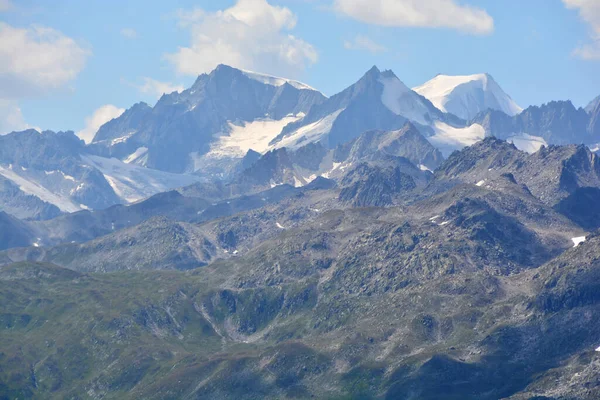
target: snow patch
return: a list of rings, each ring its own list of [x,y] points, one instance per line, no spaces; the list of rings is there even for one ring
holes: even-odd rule
[[[456,150],[460,150],[466,146],[470,146],[484,139],[485,137],[485,131],[484,127],[478,124],[473,124],[467,127],[461,128],[457,128],[437,120],[434,125],[435,134],[428,138],[429,142],[439,149],[443,154],[446,157]]]
[[[297,89],[302,90],[306,90],[317,91],[317,90],[308,85],[301,82],[284,78],[268,75],[246,70],[241,70],[244,75],[251,79],[267,85],[278,87],[282,86],[287,83]]]
[[[126,142],[126,141],[136,133],[136,131],[132,131],[130,132],[124,136],[117,138],[111,140],[111,146],[113,146],[117,144]]]
[[[425,116],[429,111],[425,104],[421,101],[422,99],[417,95],[395,76],[383,77],[379,78],[379,82],[383,84],[382,104],[395,114],[403,116],[408,119],[419,123],[426,126],[428,123]]]
[[[276,222],[276,224],[277,228],[282,229],[286,229],[278,222]]]
[[[333,162],[332,167],[330,170],[325,172],[320,175],[326,179],[330,179],[331,174],[338,170],[342,171],[342,172],[349,166],[345,163],[339,163]]]
[[[143,165],[145,165],[148,157],[147,158],[148,148],[146,147],[139,147],[135,152],[131,154],[123,160],[126,164],[135,163]],[[136,162],[139,160],[141,162]]]
[[[61,174],[64,179],[67,180],[75,182],[76,180],[75,178],[69,175],[68,175],[61,171],[54,170],[52,171],[44,171],[44,172],[46,176],[53,175],[58,173]]]
[[[586,237],[584,236],[582,237],[576,237],[571,239],[574,244],[573,248],[578,246],[586,241]]]
[[[433,170],[432,170],[426,166],[422,164],[419,164],[419,169],[422,171],[428,171],[433,173]]]
[[[340,109],[325,117],[317,121],[299,128],[289,135],[285,137],[273,147],[278,148],[285,147],[289,149],[295,149],[311,142],[316,142],[320,140],[330,132],[334,122],[337,118],[345,109]]]
[[[482,180],[478,182],[477,181],[476,186],[480,187],[484,185],[486,182],[486,180]]]
[[[12,170],[11,166],[7,169],[0,166],[0,174],[14,183],[19,186],[20,190],[27,194],[33,195],[46,202],[55,205],[62,211],[69,213],[79,211],[80,207],[69,199],[57,194],[53,193],[41,185],[40,183],[30,180],[19,175]]]
[[[102,172],[105,178],[117,196],[126,202],[131,203],[144,199],[158,193],[167,191],[192,184],[200,180],[196,176],[184,174],[174,174],[142,167],[132,164],[127,164],[115,158],[110,159],[97,156],[87,155],[82,158]]]
[[[215,158],[234,157],[244,157],[250,149],[260,153],[264,153],[269,150],[269,143],[280,134],[284,127],[290,123],[295,122],[303,117],[298,116],[288,116],[279,120],[275,120],[268,118],[258,119],[254,121],[239,124],[229,123],[229,134],[220,133],[216,142],[211,146],[211,150],[206,156]]]
[[[510,136],[506,141],[513,144],[520,150],[532,154],[536,152],[543,146],[548,146],[548,145],[544,138],[530,135],[525,133],[520,133],[522,134]]]

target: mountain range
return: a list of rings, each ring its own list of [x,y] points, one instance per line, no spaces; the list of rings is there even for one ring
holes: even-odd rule
[[[531,155],[500,139],[488,138],[451,156],[431,172],[420,169],[407,158],[382,151],[391,138],[409,137],[416,128],[407,124],[402,135],[369,130],[335,152],[354,162],[332,180],[321,177],[299,188],[283,184],[252,195],[228,196],[228,186],[202,191],[202,181],[178,192],[163,193],[137,204],[59,216],[55,220],[22,222],[4,218],[23,234],[0,253],[0,280],[2,307],[0,393],[8,397],[47,397],[170,398],[256,398],[309,397],[465,399],[532,398],[594,398],[600,389],[594,382],[598,324],[592,316],[598,309],[595,280],[599,247],[598,222],[579,225],[580,201],[600,202],[600,159],[583,145],[553,146]],[[209,193],[213,204],[195,196]]]
[[[73,133],[29,130],[0,136],[0,398],[99,399],[277,399],[281,398],[551,400],[600,398],[600,343],[600,280],[600,158],[598,154],[600,106],[597,100],[584,109],[562,100],[521,109],[488,74],[437,77],[412,91],[392,72],[373,68],[347,89],[330,97],[301,82],[223,66],[199,77],[190,89],[163,95],[154,107],[140,102],[100,128],[91,143],[86,144]]]
[[[569,101],[558,101],[522,110],[488,74],[461,76],[440,75],[411,91],[392,71],[381,71],[375,66],[353,85],[329,98],[309,86],[296,81],[264,75],[221,65],[209,74],[200,75],[190,89],[163,95],[154,107],[140,102],[101,127],[90,144],[86,145],[69,132],[16,132],[0,137],[0,179],[3,183],[0,198],[2,209],[24,219],[48,219],[65,212],[104,208],[114,204],[129,204],[163,191],[178,188],[197,181],[230,180],[262,155],[283,148],[295,152],[311,143],[321,145],[323,155],[351,141],[366,131],[399,131],[409,121],[445,158],[454,151],[490,136],[506,139],[524,151],[535,152],[543,145],[576,143],[589,145],[594,150],[600,142],[600,111],[596,99],[584,110],[575,108]],[[333,162],[322,166],[313,160],[312,168],[290,167],[286,178],[274,179],[273,183],[308,184],[312,178],[326,174],[333,168]],[[433,171],[441,159],[437,154],[431,165],[421,164]],[[35,154],[28,154],[24,149],[39,148]]]

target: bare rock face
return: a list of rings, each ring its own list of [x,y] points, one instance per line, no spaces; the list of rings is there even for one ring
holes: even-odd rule
[[[500,111],[488,110],[477,115],[471,122],[480,124],[485,128],[487,135],[503,139],[507,139],[513,135],[524,134],[543,138],[549,144],[564,145],[573,143],[578,144],[582,143],[589,144],[598,142],[599,136],[591,130],[590,122],[593,117],[591,112],[574,106],[570,101],[553,101],[541,106],[531,106],[514,116],[509,116]]]
[[[600,100],[594,108],[589,111],[591,117],[588,130],[593,141],[600,137]]]
[[[527,154],[518,150],[512,145],[496,138],[488,138],[461,152],[454,153],[436,173],[431,190],[462,182],[475,184],[500,175],[504,173],[511,173],[518,182],[526,185],[532,194],[547,204],[554,205],[580,188],[587,187],[598,187],[600,180],[600,159],[584,145],[553,146],[545,147],[533,154]]]

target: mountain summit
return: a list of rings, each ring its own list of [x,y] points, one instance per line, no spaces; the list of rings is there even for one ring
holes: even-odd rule
[[[461,76],[439,75],[422,85],[412,89],[429,100],[441,111],[451,113],[467,121],[472,119],[479,113],[488,109],[499,110],[511,116],[521,113],[522,109],[508,96],[490,74],[481,74]]]
[[[153,108],[137,105],[118,118],[101,127],[92,145],[99,154],[111,156],[147,167],[175,173],[214,170],[218,173],[223,173],[221,166],[223,159],[242,159],[249,150],[263,152],[267,150],[268,142],[280,133],[285,125],[300,118],[314,105],[325,101],[325,95],[299,82],[241,70],[224,65],[220,65],[209,74],[201,74],[190,88],[180,93],[164,94]]]
[[[381,71],[375,66],[368,71],[354,84],[320,104],[314,106],[304,118],[285,127],[282,132],[271,144],[277,147],[285,147],[296,148],[303,145],[307,141],[320,141],[326,146],[331,148],[355,138],[365,131],[376,129],[381,130],[396,130],[402,128],[406,122],[410,121],[424,127],[428,126],[434,121],[445,119],[445,115],[426,99],[406,86],[392,71]]]

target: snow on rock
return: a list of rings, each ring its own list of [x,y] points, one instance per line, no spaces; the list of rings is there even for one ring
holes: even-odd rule
[[[123,161],[128,164],[133,163],[144,165],[145,165],[146,162],[148,157],[147,158],[148,148],[146,147],[139,147],[135,152],[131,154],[127,157]]]
[[[541,137],[529,135],[525,133],[520,134],[511,136],[506,141],[515,145],[519,150],[524,151],[531,154],[536,152],[543,146],[548,146],[548,143]]]
[[[489,74],[476,74],[460,76],[439,75],[422,85],[413,89],[415,91],[430,100],[440,111],[451,113],[465,120],[469,120],[475,117],[479,112],[491,109],[502,111],[507,114],[513,116],[521,112],[522,108],[515,103],[503,90]]]
[[[276,224],[277,228],[282,229],[286,229],[278,222],[276,222]]]
[[[429,111],[421,98],[417,95],[395,76],[380,77],[379,82],[383,84],[382,102],[386,107],[396,115],[400,115],[415,122],[425,125],[428,124],[425,116]]]
[[[273,147],[278,148],[285,147],[289,149],[296,149],[311,142],[317,142],[330,132],[334,122],[344,109],[340,109],[313,123],[301,127],[287,136],[286,136]]]
[[[484,180],[482,180],[478,182],[477,181],[476,186],[480,187],[484,185],[487,182]]]
[[[332,175],[332,174],[336,174],[336,171],[340,171],[341,174],[345,169],[349,168],[347,163],[345,163],[333,162],[331,168],[329,169],[325,168],[326,170],[325,172],[320,175],[321,176],[327,179],[331,179]]]
[[[211,146],[211,149],[207,156],[216,158],[231,157],[242,157],[251,149],[262,154],[269,150],[269,142],[279,135],[285,126],[302,118],[301,115],[294,116],[290,115],[279,120],[275,120],[268,118],[259,119],[252,122],[241,123],[241,126],[229,122],[230,133],[219,134],[218,140]]]
[[[595,349],[596,352],[600,352],[600,347],[599,347]]]
[[[138,201],[158,193],[193,184],[200,179],[196,176],[184,174],[174,174],[125,163],[115,158],[106,158],[89,155],[82,158],[88,163],[101,171],[115,193],[125,202],[130,203]]]
[[[52,171],[44,171],[45,175],[47,176],[57,174],[61,174],[64,179],[67,180],[74,182],[77,180],[72,176],[68,175],[61,171],[54,170]],[[25,171],[27,171],[27,169],[22,169]]]
[[[299,188],[299,187],[303,187],[304,185],[305,184],[301,181],[295,176],[293,177],[294,181],[294,187]]]
[[[467,127],[461,128],[457,128],[437,120],[434,125],[435,134],[428,138],[429,142],[440,150],[446,158],[455,150],[460,150],[466,146],[470,146],[484,139],[485,137],[485,131],[484,127],[478,124],[473,124]]]
[[[279,87],[287,83],[297,89],[302,90],[308,90],[317,91],[317,90],[301,82],[284,78],[277,77],[250,71],[246,70],[241,70],[244,75],[251,79],[267,85]]]
[[[126,141],[136,133],[136,131],[132,131],[127,134],[121,137],[117,138],[111,140],[111,146],[113,146],[117,144],[126,142]]]
[[[80,207],[74,203],[67,197],[52,192],[47,189],[38,182],[21,176],[14,172],[11,165],[7,168],[0,166],[0,175],[1,175],[19,186],[20,190],[27,194],[35,196],[46,202],[54,205],[64,212],[75,212],[80,210]]]
[[[422,164],[419,164],[419,169],[422,171],[428,171],[433,173],[433,170],[432,170],[426,166]]]
[[[576,247],[585,242],[586,241],[586,237],[584,236],[582,237],[578,237],[572,238],[572,242],[574,243],[574,247]]]

